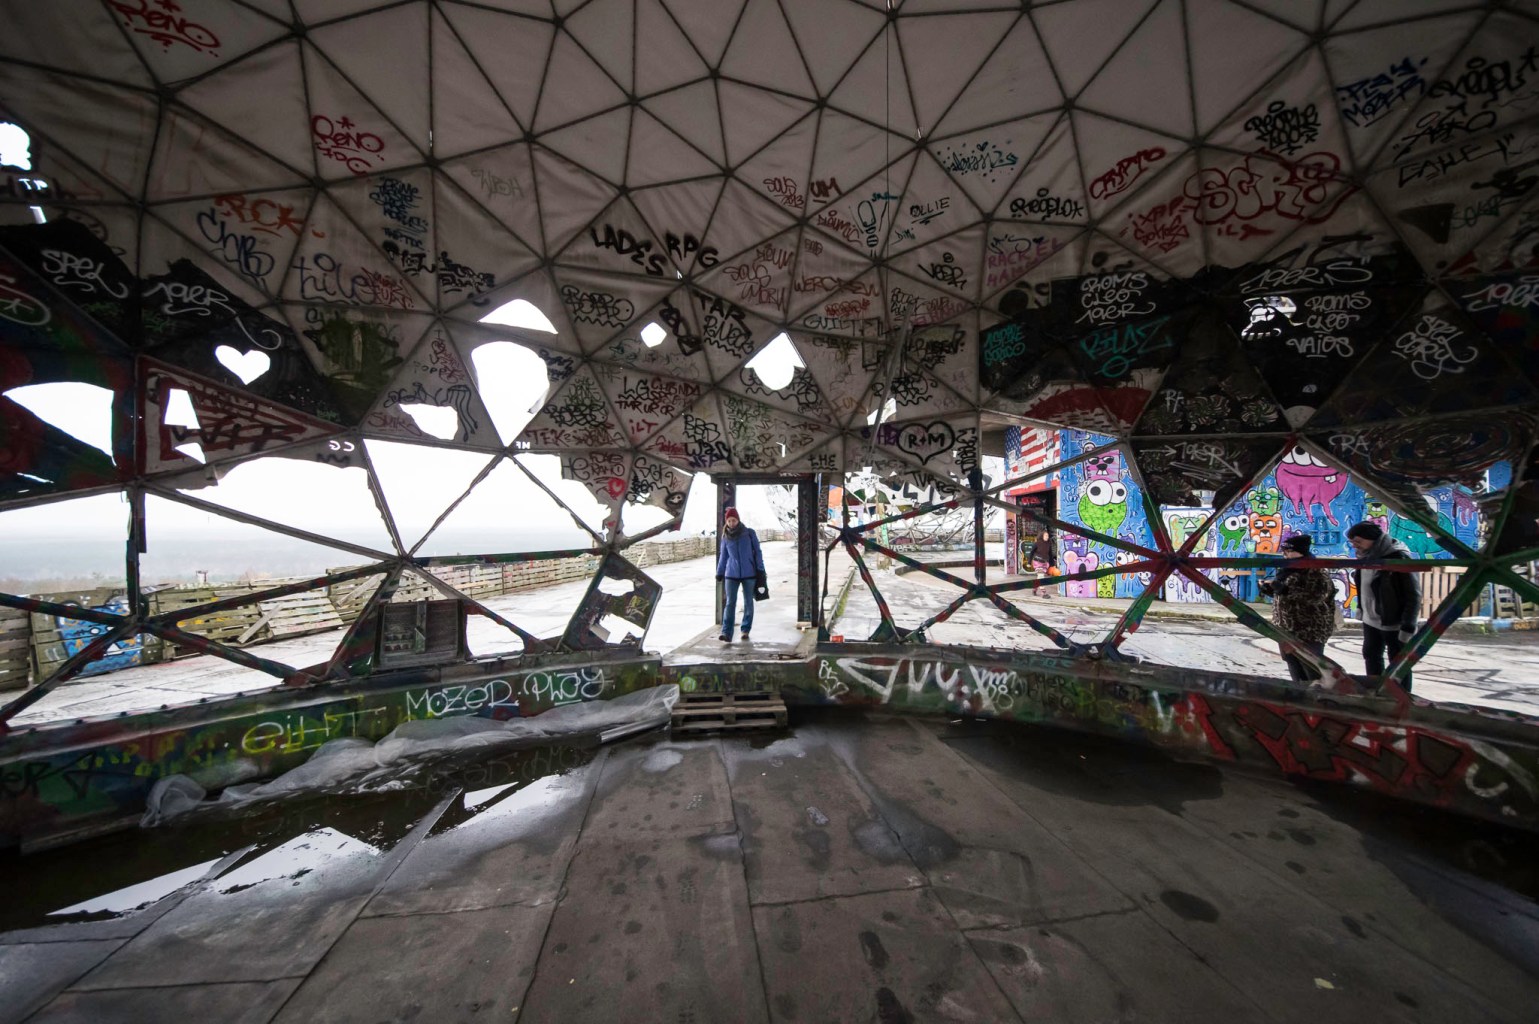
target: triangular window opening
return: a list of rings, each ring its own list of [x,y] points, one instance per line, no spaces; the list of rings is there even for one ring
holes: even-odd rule
[[[557,335],[557,329],[546,315],[532,303],[523,299],[515,299],[493,311],[481,319],[481,322],[517,327]]]
[[[577,518],[606,539],[616,524],[612,508],[599,502],[586,484],[576,480],[563,479],[561,472],[561,457],[554,455],[519,454],[516,459],[530,474],[544,484]]]
[[[500,462],[424,540],[417,552],[418,557],[480,553],[531,552],[591,548],[594,543],[592,536],[577,526],[562,507],[510,461]]]
[[[47,423],[111,456],[112,414],[113,392],[106,388],[82,382],[50,382],[17,387],[4,392],[5,396]],[[189,401],[186,409],[191,415],[191,406]]]
[[[197,498],[275,523],[324,537],[332,537],[382,552],[393,551],[393,544],[370,491],[367,474],[363,467],[342,467],[275,456],[266,456],[236,464],[220,475],[217,485],[180,488]],[[252,557],[255,552],[242,552],[243,557]]]
[[[550,388],[548,370],[544,360],[527,347],[509,341],[498,341],[481,345],[472,351],[471,358],[477,380],[478,389],[503,445],[511,444],[537,412]]]
[[[451,406],[437,406],[420,403],[404,403],[398,407],[412,417],[419,429],[431,436],[444,440],[452,440],[459,431],[459,411]]]
[[[163,425],[179,427],[195,433],[200,430],[200,423],[188,392],[183,389],[170,389],[163,413]],[[206,463],[206,458],[200,444],[196,442],[188,442],[174,446],[176,451],[183,453],[201,463]]]
[[[880,418],[883,423],[892,421],[896,416],[896,399],[888,398],[884,404],[877,410],[873,410],[867,417],[867,423],[874,426]]]
[[[364,442],[373,468],[404,546],[410,550],[452,503],[460,498],[490,460],[486,453],[368,439]]]
[[[21,126],[11,122],[0,122],[0,165],[25,170],[32,170],[32,163],[30,149],[30,136]]]
[[[748,369],[753,370],[770,390],[779,391],[791,383],[796,369],[805,367],[805,363],[788,335],[782,332],[772,340],[757,354],[745,364]]]

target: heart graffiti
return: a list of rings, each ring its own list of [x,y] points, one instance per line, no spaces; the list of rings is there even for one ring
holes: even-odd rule
[[[897,445],[900,450],[919,458],[922,463],[927,463],[930,459],[951,449],[955,442],[955,434],[951,426],[943,421],[935,421],[928,424],[910,424],[902,429],[897,440]]]
[[[243,384],[249,384],[266,373],[271,365],[270,357],[264,352],[255,350],[242,353],[229,345],[220,345],[215,350],[214,355],[223,366],[240,379]]]

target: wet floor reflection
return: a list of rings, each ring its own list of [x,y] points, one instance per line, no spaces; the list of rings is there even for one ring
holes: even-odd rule
[[[527,749],[471,760],[472,755],[404,769],[396,785],[384,791],[313,794],[233,808],[212,808],[166,827],[128,830],[53,849],[0,857],[0,871],[17,882],[0,905],[0,932],[61,923],[101,921],[160,910],[203,885],[216,894],[234,894],[271,881],[294,882],[326,867],[370,868],[451,797],[431,825],[429,836],[462,829],[483,821],[533,826],[563,794],[553,781],[592,762],[599,748],[562,746]]]

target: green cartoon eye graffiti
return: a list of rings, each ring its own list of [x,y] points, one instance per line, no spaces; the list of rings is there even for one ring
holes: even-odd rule
[[[1246,539],[1249,534],[1249,521],[1246,515],[1230,515],[1216,524],[1219,537],[1219,555],[1244,553]]]
[[[1127,517],[1127,488],[1122,482],[1097,479],[1089,482],[1085,487],[1079,501],[1078,508],[1082,524],[1099,533],[1112,535]]]

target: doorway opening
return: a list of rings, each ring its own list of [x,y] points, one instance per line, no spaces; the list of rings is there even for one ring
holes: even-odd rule
[[[815,473],[788,476],[738,475],[717,477],[717,502],[718,552],[726,508],[736,508],[744,525],[754,528],[760,537],[770,584],[770,598],[755,611],[755,635],[761,634],[760,623],[773,624],[775,629],[814,630],[819,626],[818,573],[819,477]],[[725,586],[717,585],[716,623],[723,623]]]

